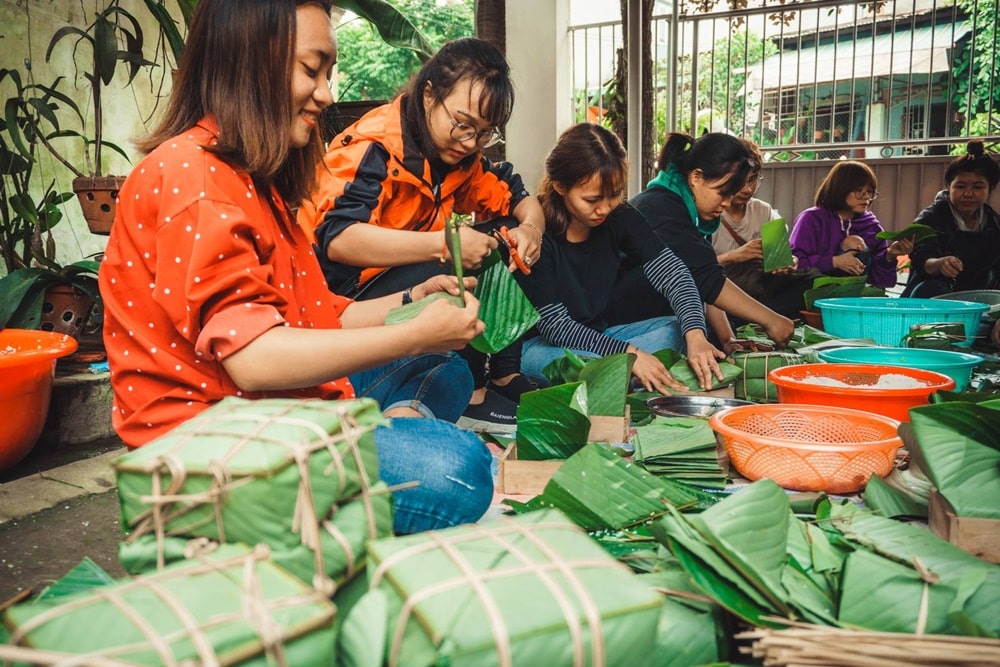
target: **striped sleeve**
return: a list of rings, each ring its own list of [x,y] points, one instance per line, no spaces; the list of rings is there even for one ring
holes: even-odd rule
[[[700,329],[707,333],[703,302],[693,278],[685,263],[666,246],[659,254],[642,265],[643,271],[653,288],[667,299],[675,315],[677,316],[682,334],[694,329]]]
[[[615,339],[580,323],[571,317],[565,305],[561,303],[550,303],[539,309],[540,319],[537,325],[538,331],[551,345],[576,350],[583,350],[602,357],[626,352],[629,343]]]

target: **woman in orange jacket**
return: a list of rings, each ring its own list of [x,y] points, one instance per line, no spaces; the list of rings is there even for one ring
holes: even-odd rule
[[[382,296],[412,285],[414,281],[446,271],[450,256],[444,240],[444,227],[453,214],[473,214],[488,225],[459,229],[463,266],[474,270],[498,245],[489,232],[489,220],[499,217],[508,227],[519,253],[528,265],[539,258],[545,223],[541,208],[508,162],[491,162],[481,151],[503,140],[500,129],[511,116],[514,95],[508,63],[497,49],[480,39],[462,38],[444,45],[420,70],[398,98],[372,111],[334,138],[319,169],[317,189],[298,211],[299,224],[313,233],[328,285],[333,292],[361,300]],[[490,362],[490,387],[514,400],[534,385],[520,374],[519,344],[493,356]],[[513,405],[493,395],[489,405],[469,413],[498,427],[513,427]],[[486,393],[485,358],[469,348],[464,352],[477,382],[471,404],[483,405]]]

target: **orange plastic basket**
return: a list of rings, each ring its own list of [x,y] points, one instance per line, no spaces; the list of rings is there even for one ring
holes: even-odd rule
[[[902,421],[909,421],[909,409],[929,402],[929,395],[940,390],[953,390],[956,385],[954,379],[942,373],[921,369],[877,364],[847,363],[813,363],[776,368],[769,372],[768,379],[776,385],[778,402],[785,403],[835,406],[871,412]],[[876,386],[885,375],[903,376],[909,380],[911,386]],[[842,383],[850,386],[830,386],[815,383],[817,377]]]
[[[900,421],[863,411],[819,405],[762,404],[729,408],[710,416],[709,423],[727,452],[732,464],[739,473],[751,481],[768,477],[786,489],[802,491],[824,491],[830,493],[853,493],[863,488],[872,474],[885,477],[892,470],[897,449],[903,444],[897,433]]]
[[[36,330],[6,329],[0,331],[0,439],[0,471],[13,467],[25,457],[35,445],[42,432],[48,411],[57,358],[74,353],[78,346],[77,341],[66,334]]]

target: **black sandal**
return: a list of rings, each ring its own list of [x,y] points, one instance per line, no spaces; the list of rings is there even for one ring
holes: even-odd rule
[[[529,391],[533,391],[541,388],[541,385],[524,374],[518,374],[508,383],[502,386],[495,383],[491,380],[487,383],[487,388],[515,402],[519,402],[521,394]]]

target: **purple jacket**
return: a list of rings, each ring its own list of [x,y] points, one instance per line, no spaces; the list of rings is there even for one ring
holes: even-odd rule
[[[877,287],[887,288],[897,284],[896,262],[887,255],[888,242],[876,238],[876,234],[883,231],[883,227],[873,213],[869,211],[855,217],[848,223],[843,223],[836,212],[824,207],[812,207],[797,215],[790,236],[790,243],[793,255],[798,257],[798,270],[814,268],[826,275],[842,276],[847,275],[833,268],[833,256],[841,253],[840,244],[848,235],[857,235],[864,239],[870,250],[869,270],[867,282]]]

